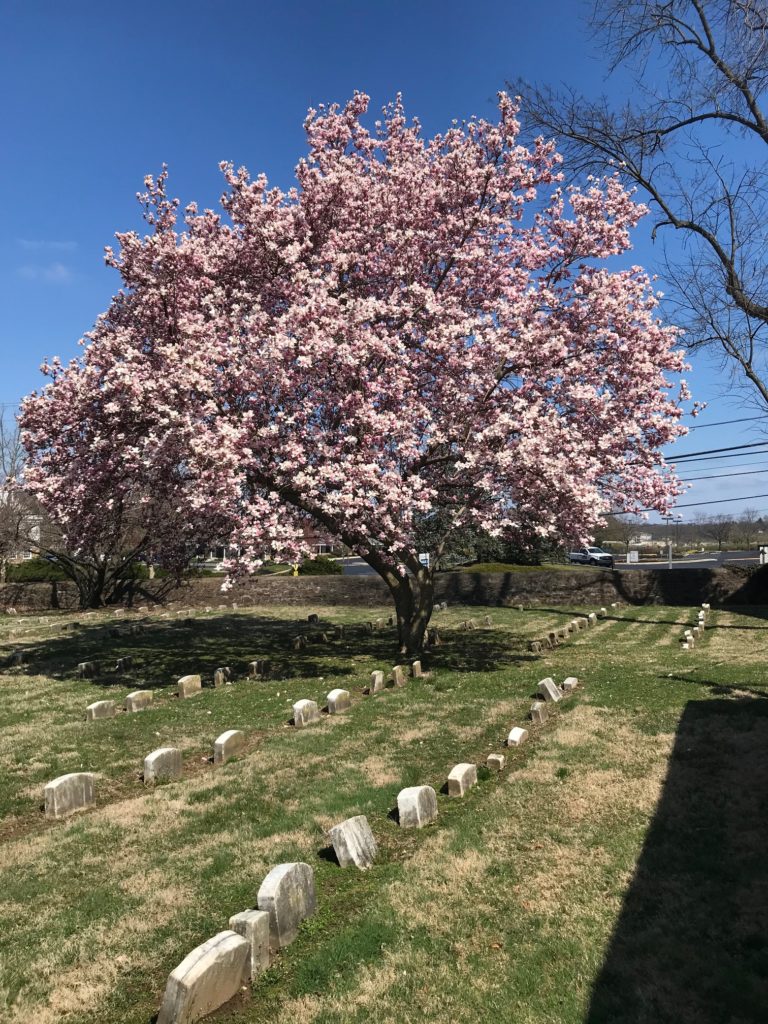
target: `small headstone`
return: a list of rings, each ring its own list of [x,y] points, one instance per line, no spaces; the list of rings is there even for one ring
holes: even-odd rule
[[[411,674],[413,678],[429,678],[432,674],[429,672],[425,672],[422,667],[422,664],[420,660],[415,660],[411,666]]]
[[[244,748],[246,740],[244,732],[237,730],[228,730],[221,734],[214,742],[214,764],[224,764],[233,757],[239,755]]]
[[[153,693],[149,690],[139,690],[127,695],[124,702],[126,712],[137,712],[146,708],[153,702]]]
[[[329,714],[339,714],[348,710],[351,706],[351,698],[348,690],[337,688],[329,692],[327,696],[327,704]]]
[[[133,660],[132,656],[125,656],[117,659],[115,670],[119,672],[128,670],[133,667]]]
[[[307,622],[310,624],[318,624],[320,620],[319,619],[319,615],[315,613],[310,613],[307,618]]]
[[[577,677],[567,677],[564,681],[561,688],[566,695],[573,692],[579,685],[579,681]]]
[[[546,705],[543,701],[535,701],[532,705],[529,713],[532,721],[538,724],[544,724],[548,717]]]
[[[587,618],[587,622],[590,627],[595,625],[597,621],[597,616],[595,612],[590,612]]]
[[[477,630],[477,625],[476,620],[473,618],[468,619],[465,627],[469,630]]]
[[[477,769],[475,764],[465,763],[461,763],[453,767],[447,778],[448,791],[448,795],[454,797],[463,797],[467,790],[477,784]]]
[[[292,645],[294,650],[301,650],[305,645],[305,638],[302,636],[298,636],[294,638]]]
[[[77,669],[77,673],[80,678],[89,678],[94,677],[99,672],[98,662],[90,662],[88,661],[78,664]]]
[[[563,628],[557,631],[557,636],[558,640],[567,640],[570,634],[570,632],[567,628]]]
[[[361,870],[366,870],[372,866],[377,856],[377,845],[368,821],[364,815],[359,815],[348,819],[331,828],[328,833],[332,843],[340,867],[345,868],[353,864]]]
[[[94,773],[89,772],[68,773],[51,781],[44,787],[45,817],[51,819],[61,819],[94,803]]]
[[[397,665],[392,668],[391,678],[392,680],[393,686],[398,687],[402,686],[406,683],[405,671],[402,665]]]
[[[294,724],[296,728],[302,728],[312,724],[320,720],[320,714],[318,706],[316,702],[308,699],[297,701],[293,706],[293,712]]]
[[[577,628],[580,631],[586,630],[588,626],[588,622],[586,618],[580,617],[575,620]]]
[[[173,747],[165,747],[155,750],[144,758],[144,783],[149,784],[161,779],[173,780],[182,777],[182,755],[180,749]]]
[[[258,910],[247,910],[232,916],[229,920],[229,928],[247,940],[250,947],[250,973],[251,979],[256,979],[270,967],[269,940],[269,915],[266,911]]]
[[[249,678],[264,679],[268,678],[270,670],[270,661],[267,659],[259,659],[249,663]]]
[[[179,964],[169,976],[156,1024],[190,1024],[210,1014],[239,993],[248,980],[251,962],[251,948],[247,940],[231,929],[219,933],[196,948]]]
[[[435,821],[438,813],[436,792],[432,787],[425,785],[408,787],[400,791],[397,798],[399,825],[403,828],[421,828]]]
[[[89,721],[100,719],[115,717],[116,713],[116,705],[114,700],[103,700],[92,703],[86,707],[86,720]]]
[[[599,611],[599,617],[606,617],[608,613],[607,608],[603,607],[601,607]]]
[[[428,636],[428,642],[430,646],[440,646],[441,642],[440,638],[439,631],[436,627],[428,628],[427,638]]]
[[[180,699],[186,699],[194,696],[202,691],[202,681],[200,675],[185,675],[178,680],[178,695]]]
[[[381,616],[374,621],[374,629],[380,629],[384,627],[384,620]]]
[[[562,698],[562,694],[550,676],[538,682],[537,693],[546,701],[559,702]]]
[[[299,862],[278,865],[272,869],[263,882],[259,890],[257,900],[258,908],[269,913],[270,948],[276,951],[290,944],[297,936],[300,923],[315,912],[316,900],[313,869],[307,864]]]
[[[376,671],[371,672],[370,680],[370,693],[372,694],[383,691],[385,688],[385,677],[383,671],[376,670]]]
[[[553,646],[557,646],[558,642],[558,632],[553,630],[548,632],[548,638],[551,642]]]
[[[536,653],[542,653],[542,642],[538,640],[533,640],[528,642],[528,648],[529,652]]]
[[[520,604],[519,603],[516,607],[516,610],[520,612],[524,611],[524,605]]]
[[[528,739],[528,730],[516,726],[512,728],[508,735],[507,742],[507,747],[517,747],[523,744]]]
[[[496,771],[502,771],[505,765],[505,761],[506,759],[504,755],[496,753],[488,754],[486,761],[486,766],[489,770]]]
[[[699,637],[701,633],[701,630],[699,626],[697,626],[693,628],[692,633],[695,638]]]
[[[711,607],[710,603],[702,603],[701,608],[705,611],[709,611]]]
[[[681,644],[681,649],[684,650],[689,650],[690,646],[688,641],[683,641]]]
[[[218,688],[224,686],[228,680],[230,673],[228,668],[224,667],[218,667],[213,674],[213,687]]]
[[[493,622],[490,616],[491,615],[486,615],[483,620],[484,626],[489,627],[493,625]]]

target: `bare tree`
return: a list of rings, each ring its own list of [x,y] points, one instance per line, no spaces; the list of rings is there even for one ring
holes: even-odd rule
[[[31,540],[39,526],[39,520],[35,513],[34,504],[20,486],[25,456],[15,419],[0,415],[0,584],[6,581],[9,560],[29,549]]]
[[[723,543],[728,541],[733,529],[733,522],[728,516],[720,514],[707,517],[701,517],[698,521],[699,528],[702,535],[715,541],[718,545],[718,550],[722,551]]]
[[[591,21],[611,73],[628,70],[635,82],[632,98],[618,107],[606,96],[591,100],[575,90],[518,84],[523,100],[522,116],[530,132],[556,136],[573,177],[615,170],[648,199],[655,219],[654,239],[662,229],[672,229],[679,243],[665,244],[662,261],[675,292],[671,300],[677,321],[686,328],[688,348],[705,347],[717,353],[737,384],[746,385],[762,407],[768,408],[768,176],[768,114],[764,102],[768,78],[768,4],[763,0],[595,0]]]
[[[608,519],[605,532],[606,539],[619,541],[624,544],[626,553],[629,552],[630,543],[633,537],[637,535],[643,525],[642,521],[631,516],[610,516]]]
[[[749,549],[753,547],[756,542],[758,532],[762,526],[762,520],[756,510],[748,507],[743,510],[736,523],[736,531],[741,543],[745,549]]]

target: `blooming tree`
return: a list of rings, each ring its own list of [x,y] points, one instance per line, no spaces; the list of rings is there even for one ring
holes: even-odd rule
[[[305,123],[309,152],[296,169],[297,186],[285,192],[224,163],[223,214],[190,206],[178,231],[178,203],[167,198],[165,172],[141,195],[151,234],[118,234],[119,254],[107,253],[125,285],[92,331],[80,361],[46,367],[53,380],[24,407],[30,486],[78,532],[94,530],[100,507],[128,492],[172,511],[164,532],[217,530],[240,544],[244,556],[233,572],[247,571],[267,556],[294,560],[306,554],[303,526],[312,521],[338,537],[385,579],[396,605],[401,653],[418,652],[433,605],[433,575],[448,536],[468,526],[507,535],[584,541],[609,507],[665,509],[680,487],[658,450],[684,431],[679,422],[686,385],[673,395],[670,377],[685,368],[675,329],[659,323],[652,285],[641,269],[607,270],[603,261],[629,248],[629,232],[644,212],[615,178],[590,181],[584,191],[558,188],[559,156],[551,142],[519,146],[515,102],[502,93],[497,121],[470,120],[428,140],[396,101],[370,132],[362,123],[369,97],[357,93],[346,106],[311,110]],[[419,562],[419,525],[433,523],[429,568]]]

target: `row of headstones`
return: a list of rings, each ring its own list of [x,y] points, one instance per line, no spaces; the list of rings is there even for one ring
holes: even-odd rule
[[[90,806],[95,802],[95,772],[78,772],[65,774],[49,782],[44,788],[44,812],[46,818],[59,820]],[[183,762],[181,749],[173,747],[160,747],[146,756],[143,763],[143,779],[145,784],[150,785],[162,780],[171,781],[181,778],[183,771]],[[240,730],[227,730],[214,741],[213,760],[215,765],[223,764],[242,753],[246,743],[245,733]]]
[[[591,628],[597,624],[598,619],[607,617],[609,610],[605,607],[601,607],[597,613],[591,612],[586,616],[578,616],[559,629],[550,631],[546,637],[529,641],[528,650],[534,653],[540,653],[545,649],[553,649],[568,639],[571,634]],[[609,607],[615,609],[619,607],[619,602],[614,602]]]
[[[170,974],[156,1024],[189,1024],[214,1012],[267,970],[276,954],[296,939],[301,923],[316,911],[316,897],[313,868],[304,862],[292,862],[274,867],[264,880],[257,895],[257,909],[244,911],[229,918],[229,927],[195,948]],[[377,844],[366,815],[357,815],[334,826],[328,832],[339,866],[345,868],[353,865],[362,871],[372,868],[378,853]],[[401,828],[422,828],[436,821],[438,816],[437,794],[433,786],[423,785],[403,788],[397,796],[398,823]],[[477,765],[462,762],[448,774],[447,789],[449,797],[463,797],[477,782]],[[531,710],[544,708],[547,701],[559,702],[579,685],[572,676],[559,688],[550,677],[539,682],[538,693],[542,698]],[[518,747],[528,738],[528,731],[514,726],[507,739],[507,747]],[[485,762],[488,768],[502,770],[506,761],[503,754],[490,754]]]
[[[680,640],[682,650],[689,650],[694,649],[696,642],[706,629],[706,615],[711,609],[710,603],[702,603],[701,607],[698,611],[696,624],[691,628],[686,628],[683,635]]]
[[[94,772],[67,773],[51,781],[44,788],[45,815],[49,818],[60,819],[89,806],[95,802]],[[162,747],[149,754],[144,760],[144,783],[149,784],[161,780],[175,780],[182,776],[182,753],[176,747]],[[223,764],[243,751],[246,740],[245,734],[239,730],[227,730],[214,741],[213,764]],[[321,719],[321,713],[316,701],[300,700],[293,705],[294,727],[303,728]],[[118,709],[115,700],[101,700],[93,703],[86,708],[86,721],[92,721],[115,717]],[[340,714],[351,708],[351,696],[348,690],[337,688],[328,693],[326,700],[329,714]],[[151,706],[154,692],[145,690],[126,695],[123,709],[129,713],[141,711]],[[179,697],[189,697],[201,691],[200,676],[184,676],[179,681]]]

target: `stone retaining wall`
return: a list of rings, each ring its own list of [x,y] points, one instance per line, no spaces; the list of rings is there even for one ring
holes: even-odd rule
[[[725,568],[721,569],[644,569],[625,571],[589,570],[551,570],[498,573],[453,572],[437,577],[436,600],[490,606],[507,604],[602,605],[618,599],[634,604],[699,605],[704,602],[715,604],[768,604],[768,573]],[[255,577],[235,585],[230,591],[221,592],[221,579],[207,578],[188,581],[167,598],[176,605],[197,607],[236,603],[248,605],[344,605],[364,608],[391,603],[387,586],[376,576],[319,576],[297,577],[280,575]],[[61,583],[13,584],[0,588],[0,608],[13,607],[18,610],[77,609],[77,592],[71,584]],[[126,594],[126,603],[149,604],[161,599],[162,585],[149,581],[135,584],[131,593]]]

